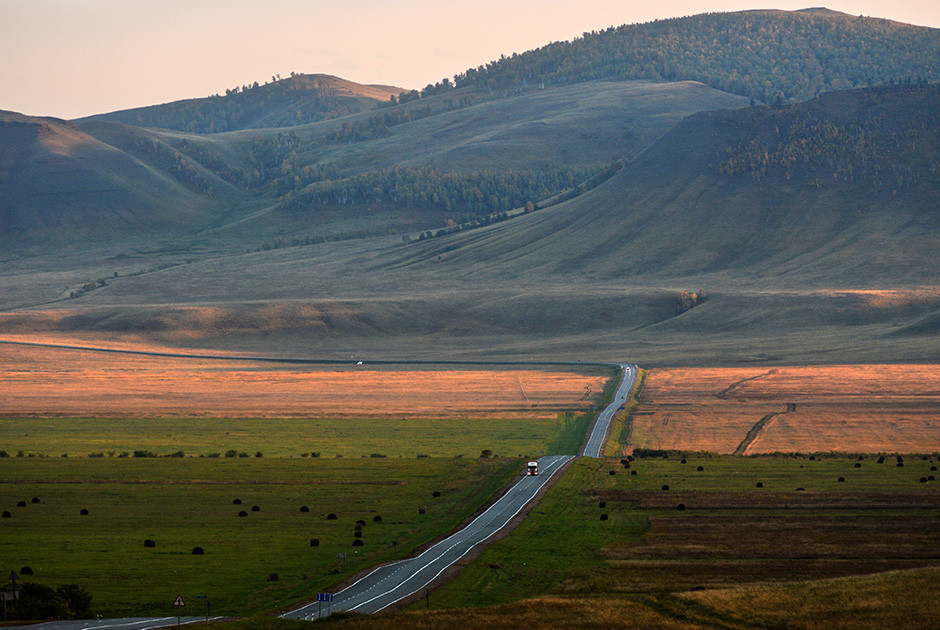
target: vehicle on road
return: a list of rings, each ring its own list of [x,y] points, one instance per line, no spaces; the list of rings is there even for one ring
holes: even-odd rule
[[[529,476],[538,476],[538,461],[529,461],[527,464],[526,474]]]

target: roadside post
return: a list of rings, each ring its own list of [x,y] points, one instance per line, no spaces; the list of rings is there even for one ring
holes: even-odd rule
[[[7,622],[7,601],[15,601],[19,599],[19,589],[16,582],[17,576],[15,570],[11,570],[11,573],[9,577],[11,584],[9,591],[5,589],[2,591],[2,595],[4,615],[4,622]]]
[[[178,595],[173,605],[177,608],[178,616],[178,629],[181,624],[181,609],[186,605],[182,599],[181,595]]]
[[[332,615],[332,609],[333,593],[317,593],[318,610],[317,619],[322,618],[322,603],[327,601],[328,605],[328,615]]]
[[[210,601],[208,595],[198,595],[196,599],[204,599],[206,602],[206,625],[210,624],[209,623]]]

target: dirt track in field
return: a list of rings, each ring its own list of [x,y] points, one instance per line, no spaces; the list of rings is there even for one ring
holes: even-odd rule
[[[761,368],[684,368],[651,370],[646,379],[640,410],[633,420],[631,440],[633,447],[731,453],[740,450],[745,455],[778,452],[940,452],[940,365],[928,365],[867,365]]]

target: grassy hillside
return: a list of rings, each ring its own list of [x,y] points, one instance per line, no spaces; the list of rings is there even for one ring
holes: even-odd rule
[[[108,113],[87,117],[76,122],[99,120],[144,127],[156,127],[196,133],[214,133],[252,128],[285,127],[339,117],[372,109],[403,92],[400,88],[362,85],[327,75],[292,74],[290,78],[274,80],[263,85],[256,83],[227,90],[225,96],[218,95]]]
[[[175,163],[173,173],[155,168],[87,134],[71,124],[58,119],[29,117],[9,112],[0,112],[0,228],[0,238],[7,244],[76,242],[125,238],[148,233],[178,234],[183,225],[189,230],[205,227],[214,204],[211,199],[211,187],[192,165]]]
[[[458,87],[473,85],[501,91],[517,91],[544,84],[568,84],[597,79],[649,79],[659,81],[692,80],[765,102],[806,100],[826,91],[899,82],[935,81],[940,79],[940,30],[877,19],[852,16],[823,9],[809,9],[802,11],[748,11],[732,13],[715,13],[623,26],[586,34],[570,42],[557,42],[523,54],[510,56],[456,75],[454,84]]]

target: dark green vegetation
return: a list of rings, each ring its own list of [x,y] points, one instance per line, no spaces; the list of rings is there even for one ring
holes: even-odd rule
[[[456,76],[456,87],[472,86],[514,91],[540,84],[569,84],[599,79],[614,80],[699,81],[721,90],[748,96],[768,104],[779,100],[806,100],[826,91],[876,85],[940,80],[940,39],[936,30],[878,19],[851,16],[820,8],[794,12],[766,11],[700,15],[624,26],[585,34],[571,42],[553,43],[534,51],[507,57]]]
[[[395,458],[423,455],[436,457],[477,456],[486,448],[500,456],[528,456],[558,446],[557,453],[576,452],[589,418],[560,413],[557,418],[500,419],[496,418],[467,419],[389,418],[332,419],[172,418],[4,418],[0,424],[0,446],[12,456],[21,453],[26,457],[130,456],[139,451],[165,457],[177,452],[194,457],[219,457],[230,451],[253,455],[259,452],[268,457],[301,457],[313,452],[324,458],[346,457],[361,458],[376,453]]]
[[[217,95],[205,98],[187,100],[87,117],[81,121],[104,120],[142,127],[155,127],[195,133],[214,133],[254,128],[287,127],[339,117],[370,110],[403,92],[400,88],[381,86],[365,86],[327,75],[292,74],[289,78],[272,77],[272,81],[263,85],[256,82],[226,90],[225,96]]]
[[[580,460],[553,487],[517,530],[490,547],[451,582],[435,592],[430,604],[440,607],[493,605],[547,594],[567,598],[623,598],[668,616],[706,623],[712,616],[748,627],[762,619],[801,626],[815,622],[806,610],[787,611],[785,601],[838,587],[838,582],[799,585],[792,581],[867,575],[843,585],[909,581],[914,588],[939,570],[935,553],[940,540],[940,494],[936,481],[924,483],[937,458],[904,456],[904,468],[897,468],[894,456],[879,464],[876,456],[815,458],[801,457],[748,458],[702,456],[638,459],[627,468],[614,460]],[[828,620],[835,610],[851,609],[844,593],[832,602],[814,600],[809,606]],[[936,613],[935,604],[914,606],[913,627],[927,627],[925,614]],[[748,593],[766,593],[772,602],[765,610],[762,599],[748,600]],[[714,590],[760,583],[748,592]],[[867,577],[887,570],[903,573]],[[704,587],[701,596],[688,594]],[[871,606],[888,607],[881,600]]]
[[[445,533],[478,509],[520,469],[518,460],[412,459],[276,459],[251,457],[231,459],[147,459],[0,458],[0,506],[12,516],[0,520],[0,553],[8,567],[30,567],[34,574],[19,579],[47,586],[76,583],[93,595],[93,610],[106,616],[167,614],[177,593],[195,605],[197,595],[210,595],[214,613],[227,614],[272,610],[336,586],[358,571],[408,552]],[[361,538],[355,537],[356,520],[365,520]],[[194,547],[202,547],[204,554],[193,554]]]

